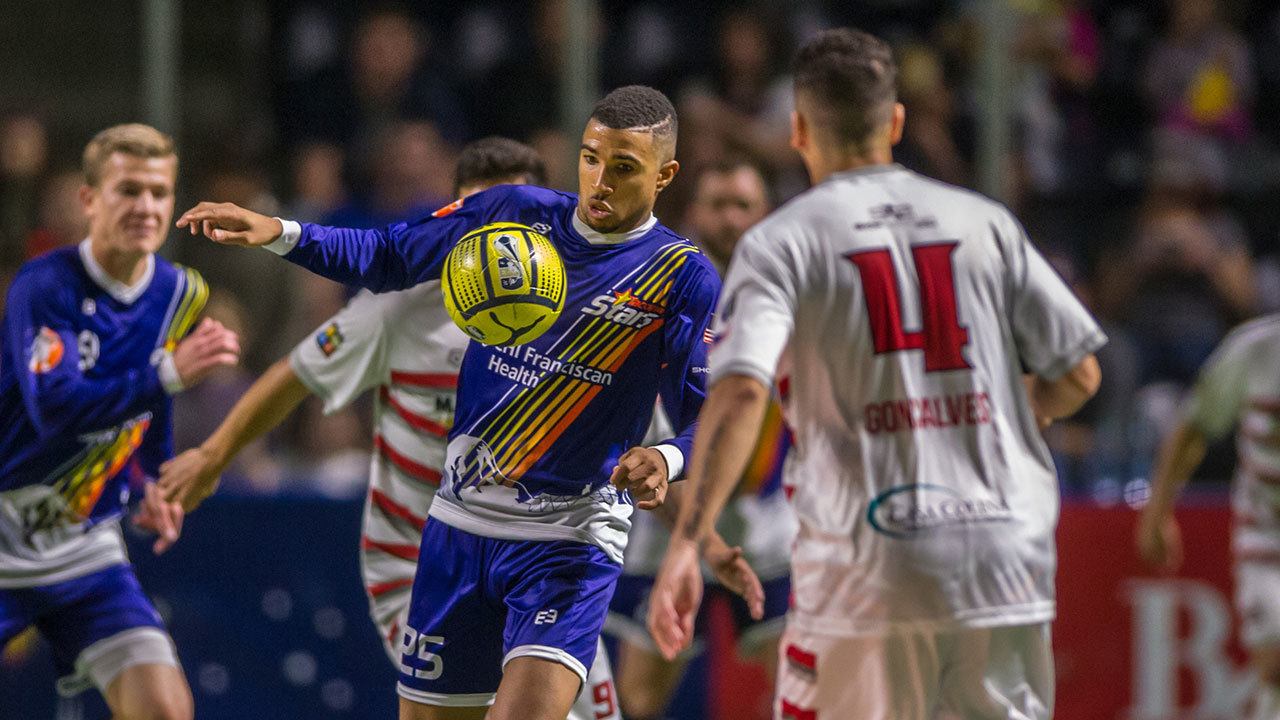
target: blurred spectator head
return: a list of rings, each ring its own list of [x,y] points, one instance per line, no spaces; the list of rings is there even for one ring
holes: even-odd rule
[[[716,43],[718,58],[723,73],[728,77],[748,79],[760,82],[767,81],[774,72],[775,45],[773,36],[765,14],[758,9],[738,7],[730,11],[722,17],[718,25]]]
[[[124,123],[99,132],[85,147],[81,158],[85,184],[80,191],[81,206],[89,220],[90,236],[112,250],[126,254],[155,252],[163,243],[168,233],[172,217],[178,160],[173,139],[148,125]]]
[[[221,288],[213,288],[210,292],[204,311],[205,316],[214,319],[238,335],[242,353],[248,354],[255,339],[254,330],[247,308],[232,292]],[[243,374],[244,370],[238,366],[229,366],[219,369]]]
[[[451,172],[454,162],[453,153],[433,123],[423,120],[401,120],[387,127],[376,139],[375,163],[371,169],[373,173],[374,193],[373,203],[379,211],[394,214],[405,213],[423,205],[436,204],[452,195]]]
[[[937,52],[926,45],[913,43],[903,47],[899,53],[898,87],[902,103],[911,110],[913,116],[925,113],[946,116],[951,115],[951,94],[946,82],[942,61]]]
[[[419,24],[406,8],[395,5],[384,5],[361,18],[354,33],[351,57],[354,83],[358,94],[362,99],[380,104],[389,104],[398,100],[410,84],[427,47],[426,39]]]
[[[346,193],[343,181],[345,158],[342,148],[331,143],[315,142],[302,145],[291,158],[293,196],[292,201],[295,214],[306,219],[318,219],[337,207],[344,201]]]
[[[731,158],[706,168],[697,176],[692,204],[689,208],[689,227],[694,238],[718,267],[725,269],[737,243],[745,232],[768,213],[770,206],[766,182],[758,166],[745,159]]]
[[[876,144],[893,143],[900,139],[902,125],[895,87],[897,68],[890,46],[871,34],[849,28],[838,28],[821,32],[802,46],[797,54],[794,67],[796,117],[793,142],[807,163],[826,155],[843,157],[865,155]]]
[[[47,163],[48,147],[47,131],[44,125],[38,118],[28,115],[16,115],[5,119],[0,128],[0,178],[35,178],[43,172]]]
[[[72,169],[53,174],[45,183],[41,193],[37,220],[39,224],[28,238],[26,252],[29,258],[59,247],[77,243],[85,237],[88,231],[88,225],[80,206],[80,190],[83,184],[83,175],[81,171]]]
[[[547,177],[545,162],[532,147],[506,137],[492,136],[468,144],[459,153],[454,182],[454,197],[465,197],[492,185],[503,184],[522,184],[545,185]]]

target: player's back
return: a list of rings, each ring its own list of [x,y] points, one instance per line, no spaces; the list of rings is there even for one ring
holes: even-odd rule
[[[880,632],[895,623],[980,626],[1040,622],[1053,617],[1054,528],[1058,507],[1056,478],[1021,381],[1024,368],[1055,378],[1106,341],[1102,333],[1034,250],[1008,211],[981,196],[935,182],[894,165],[837,174],[793,201],[751,231],[733,261],[722,307],[728,333],[711,359],[717,376],[736,369],[717,365],[750,354],[731,347],[786,330],[753,295],[774,293],[781,313],[795,319],[782,361],[790,378],[787,418],[797,437],[787,479],[802,526],[793,561],[797,621],[819,632],[841,634]]]

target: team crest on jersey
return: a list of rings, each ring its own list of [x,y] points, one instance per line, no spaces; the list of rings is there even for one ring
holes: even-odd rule
[[[584,315],[601,317],[628,327],[643,328],[665,313],[664,307],[645,300],[635,295],[632,288],[622,291],[611,291],[607,294],[596,296],[582,311]]]
[[[437,218],[442,218],[448,216],[462,207],[464,203],[464,199],[460,198],[453,202],[436,210],[432,213],[432,217]]]
[[[65,353],[64,343],[58,333],[47,327],[41,327],[31,346],[28,363],[29,370],[36,374],[45,374],[56,368],[60,363]]]
[[[340,346],[345,339],[336,323],[331,323],[316,335],[315,339],[318,346],[322,353],[327,357],[332,355]]]

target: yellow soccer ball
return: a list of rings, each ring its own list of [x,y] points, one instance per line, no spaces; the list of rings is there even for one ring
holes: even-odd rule
[[[563,308],[566,289],[565,271],[562,259],[549,238],[530,227],[513,222],[497,222],[480,227],[466,234],[451,251],[446,259],[441,276],[445,306],[454,323],[470,337],[483,344],[507,346],[527,343],[544,333],[558,318]]]

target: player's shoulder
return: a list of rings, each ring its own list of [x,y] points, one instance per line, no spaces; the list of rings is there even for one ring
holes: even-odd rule
[[[1280,347],[1280,313],[1271,313],[1242,323],[1231,330],[1224,338],[1219,345],[1222,351],[1227,353],[1248,352],[1254,348],[1264,346],[1270,349]]]
[[[522,184],[504,184],[491,187],[459,201],[464,208],[467,203],[481,204],[497,207],[504,207],[516,210],[528,210],[533,209],[542,210],[567,207],[571,208],[576,205],[576,196],[570,193],[534,185]]]
[[[22,264],[16,272],[10,287],[10,295],[29,294],[44,296],[63,296],[69,290],[82,289],[85,272],[76,246],[68,246],[49,251]]]
[[[719,275],[714,265],[697,244],[661,223],[656,223],[647,239],[656,244],[659,253],[679,257],[681,276],[685,282],[696,283],[700,285],[709,284],[718,288],[719,284]]]

